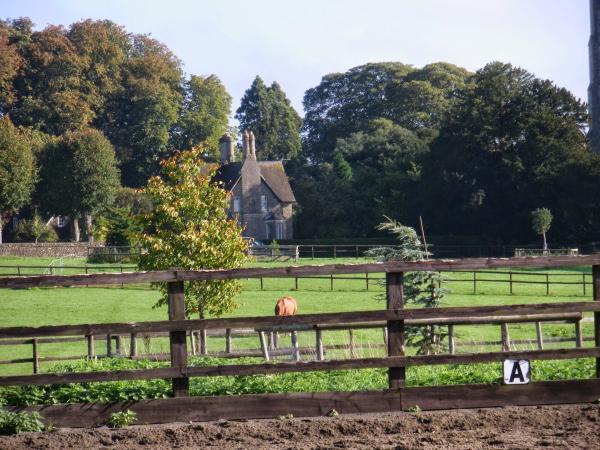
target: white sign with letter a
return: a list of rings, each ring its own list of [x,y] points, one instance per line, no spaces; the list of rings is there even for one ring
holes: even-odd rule
[[[530,364],[529,360],[516,360],[508,359],[503,361],[503,366],[504,384],[527,384],[531,381],[530,370]]]

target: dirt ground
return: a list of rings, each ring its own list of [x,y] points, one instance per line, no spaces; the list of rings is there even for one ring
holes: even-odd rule
[[[259,449],[265,448],[288,449],[329,449],[340,448],[363,449],[426,449],[441,448],[464,449],[487,448],[504,449],[549,448],[600,448],[600,404],[545,407],[524,407],[408,413],[355,415],[313,418],[298,418],[278,420],[226,421],[203,423],[136,426],[115,430],[104,427],[92,429],[60,429],[44,433],[29,433],[8,437],[0,437],[0,449],[109,448],[113,449],[164,448],[180,448]]]

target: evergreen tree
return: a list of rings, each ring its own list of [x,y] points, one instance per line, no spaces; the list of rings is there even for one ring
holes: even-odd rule
[[[236,113],[235,117],[240,123],[240,128],[252,130],[256,137],[257,158],[265,160],[274,159],[287,159],[292,158],[298,154],[301,148],[300,131],[302,120],[293,107],[278,83],[274,82],[268,88],[259,76],[256,76],[251,86],[246,92]]]

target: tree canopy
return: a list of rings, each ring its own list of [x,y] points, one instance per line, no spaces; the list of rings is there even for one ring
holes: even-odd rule
[[[88,216],[87,227],[91,228],[91,217],[112,204],[119,185],[119,173],[113,147],[100,131],[92,129],[88,129],[79,131],[67,133],[44,150],[40,157],[41,165],[40,182],[37,189],[37,200],[47,213],[70,216],[75,222],[79,216]],[[88,229],[88,239],[92,236],[91,229]]]
[[[207,77],[193,75],[184,84],[185,98],[177,124],[177,128],[173,136],[174,146],[182,150],[189,149],[203,142],[207,144],[207,153],[204,157],[218,160],[218,142],[220,138],[228,129],[228,122],[231,111],[231,97],[218,77],[211,75]]]

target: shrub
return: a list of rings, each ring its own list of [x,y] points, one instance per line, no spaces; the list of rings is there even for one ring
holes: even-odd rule
[[[113,428],[120,428],[128,426],[132,424],[137,418],[136,413],[130,410],[124,412],[120,412],[112,413],[107,421],[109,426]]]
[[[40,415],[37,413],[15,413],[6,411],[0,408],[0,435],[6,435],[15,434],[23,432],[39,432],[44,430],[45,428]]]
[[[15,235],[15,240],[22,242],[55,242],[58,240],[58,236],[55,230],[51,227],[46,225],[37,212],[31,220],[23,220],[18,223]]]

